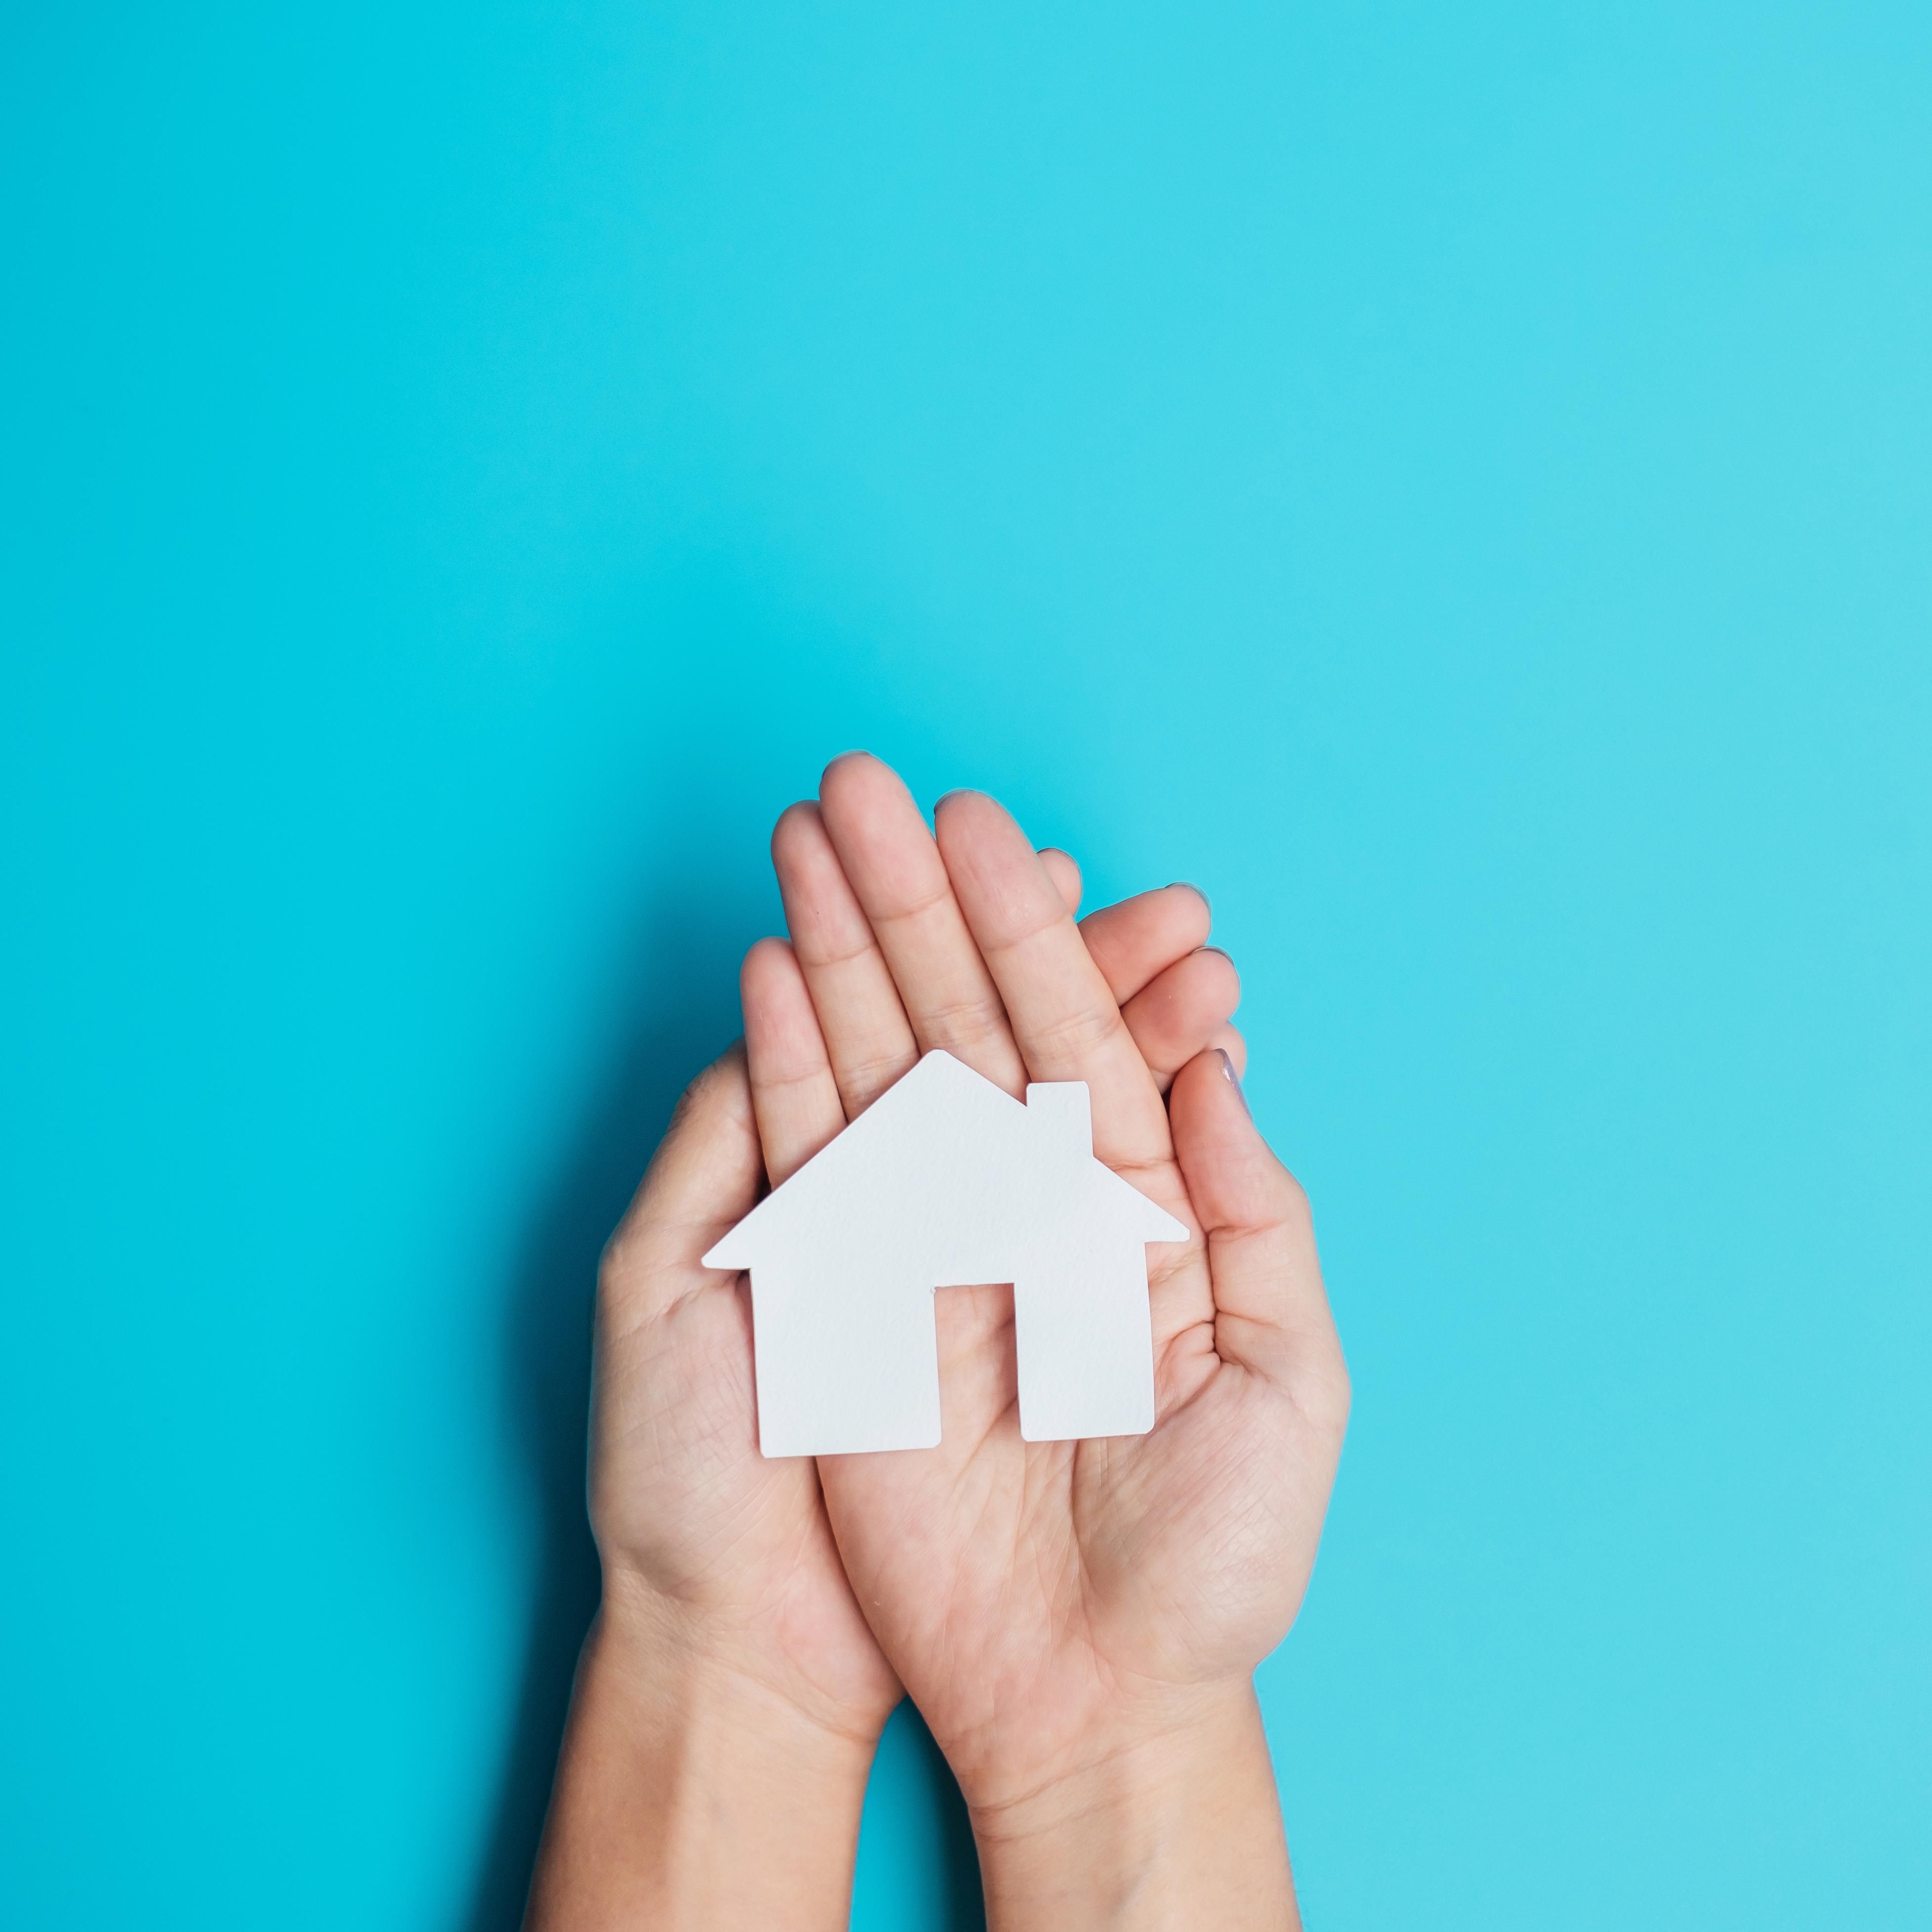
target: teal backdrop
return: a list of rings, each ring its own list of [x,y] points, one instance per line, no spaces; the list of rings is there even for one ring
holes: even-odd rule
[[[779,919],[765,836],[832,753],[863,744],[898,763],[922,800],[974,783],[1081,859],[1094,901],[1179,877],[1201,882],[1243,974],[1255,1110],[1310,1190],[1358,1396],[1307,1608],[1260,1678],[1308,1916],[1332,1930],[1923,1928],[1932,1864],[1932,12],[1920,4],[14,4],[0,25],[0,799],[4,820],[0,1505],[0,1920],[10,1928],[500,1932],[515,1922],[595,1570],[580,1494],[592,1264],[684,1078],[734,1034],[736,960]],[[854,1918],[867,1931],[977,1924],[970,1840],[941,1763],[902,1712],[869,1791]]]

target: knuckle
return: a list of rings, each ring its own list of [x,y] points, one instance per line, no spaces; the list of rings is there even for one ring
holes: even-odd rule
[[[850,1102],[854,1117],[866,1108],[909,1070],[914,1061],[901,1048],[893,1046],[863,1053],[844,1065],[840,1070],[839,1086]]]
[[[1042,1026],[1038,1035],[1039,1046],[1048,1064],[1081,1064],[1113,1042],[1126,1025],[1118,1008],[1080,1008]]]
[[[986,1043],[1000,1030],[1003,1021],[995,1009],[982,999],[968,998],[937,1008],[927,1016],[928,1030],[934,1038],[944,1040],[949,1046],[977,1047]]]

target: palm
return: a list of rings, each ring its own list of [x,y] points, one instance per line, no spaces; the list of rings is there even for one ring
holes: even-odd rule
[[[1075,1443],[1028,1443],[1018,1434],[1010,1290],[950,1290],[939,1298],[945,1437],[936,1452],[824,1459],[820,1466],[827,1503],[848,1569],[886,1648],[969,1788],[999,1756],[1004,1778],[1038,1775],[1093,1727],[1106,1707],[1248,1671],[1283,1635],[1304,1586],[1333,1462],[1328,1447],[1268,1384],[1214,1352],[1214,1306],[1203,1246],[1198,1238],[1153,1275],[1159,1424],[1150,1436]],[[1184,1219],[1193,1220],[1177,1167],[1137,1175],[1137,1183]],[[1018,1773],[1006,1766],[1021,1716],[1031,1756]],[[1306,1480],[1283,1486],[1298,1464]]]
[[[609,1594],[634,1593],[670,1616],[674,1639],[690,1638],[835,1728],[876,1728],[897,1700],[899,1686],[854,1601],[828,1526],[811,1464],[761,1459],[756,1449],[750,1329],[742,1285],[702,1268],[698,1260],[711,1238],[751,1207],[763,1173],[742,1054],[734,1052],[700,1076],[605,1256],[600,1286],[590,1473],[591,1509]]]
[[[1100,1712],[1249,1670],[1286,1630],[1305,1584],[1338,1447],[1346,1391],[1297,1192],[1256,1139],[1208,1042],[1226,1036],[1232,975],[1197,952],[1164,960],[1148,933],[1096,934],[1093,961],[1049,902],[1053,887],[1010,822],[986,800],[964,799],[941,822],[944,860],[892,776],[868,760],[847,760],[828,772],[823,812],[790,815],[774,844],[798,953],[755,952],[746,974],[747,1030],[760,1129],[801,1159],[925,1049],[944,1046],[1016,1091],[1028,1079],[1087,1078],[1094,1091],[1096,1152],[1197,1231],[1185,1246],[1156,1250],[1151,1275],[1159,1422],[1146,1438],[1028,1444],[1018,1435],[1010,1288],[948,1289],[938,1298],[945,1436],[938,1450],[823,1459],[820,1480],[841,1553],[868,1620],[970,1790],[1042,1774]],[[1178,1065],[1169,1119],[1160,1081]]]

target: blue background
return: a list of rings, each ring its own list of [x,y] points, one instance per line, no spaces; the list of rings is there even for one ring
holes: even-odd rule
[[[592,1262],[686,1076],[734,1033],[736,958],[779,918],[764,856],[769,822],[848,745],[894,759],[922,797],[978,783],[1084,862],[1094,901],[1179,876],[1203,884],[1244,973],[1256,1109],[1311,1190],[1358,1397],[1313,1593],[1262,1681],[1307,1911],[1324,1928],[1922,1927],[1932,1884],[1932,14],[1921,5],[1059,6],[12,6],[0,30],[4,1085],[0,1920],[19,1927],[505,1928],[515,1919],[594,1570],[579,1496]],[[975,1924],[970,1843],[928,1743],[902,1714],[869,1796],[855,1918],[867,1928]]]

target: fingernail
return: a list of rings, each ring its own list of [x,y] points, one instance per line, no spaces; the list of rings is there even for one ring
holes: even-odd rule
[[[1252,1112],[1246,1101],[1240,1080],[1231,1057],[1226,1049],[1216,1048],[1224,1076],[1240,1100],[1245,1112],[1252,1120]]]
[[[1204,905],[1208,910],[1211,919],[1212,913],[1211,902],[1204,889],[1194,882],[1185,880],[1171,881],[1169,889],[1178,887],[1191,891],[1201,898]]]

